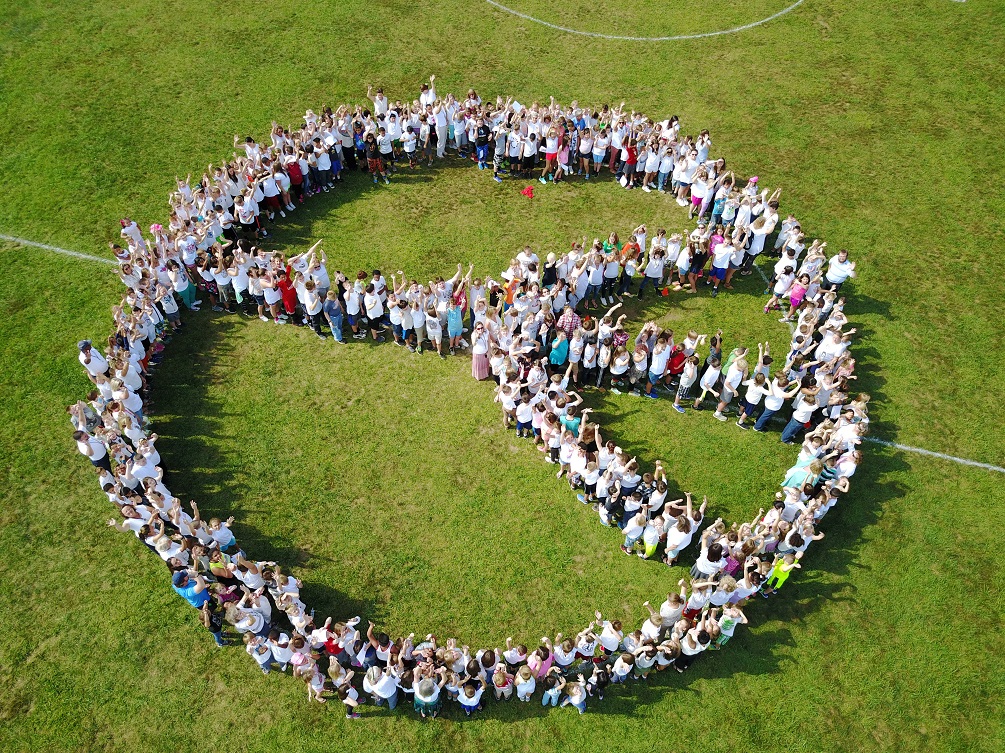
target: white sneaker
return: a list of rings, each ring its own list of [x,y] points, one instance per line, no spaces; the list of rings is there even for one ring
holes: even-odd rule
[[[269,320],[269,318],[263,315],[259,315],[260,320],[261,320],[264,322],[268,322]]]
[[[277,325],[286,325],[287,323],[285,320],[281,319],[276,319],[275,321]]]
[[[605,306],[609,305],[608,304],[608,300],[605,298],[607,297],[601,297],[600,300],[601,304]]]
[[[279,213],[282,218],[285,218],[286,216],[286,212],[281,209],[279,212]]]
[[[651,188],[647,185],[645,186],[643,186],[643,191],[648,193],[651,192]]]

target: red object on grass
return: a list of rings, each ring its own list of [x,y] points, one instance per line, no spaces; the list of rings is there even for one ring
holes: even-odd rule
[[[528,185],[526,188],[521,191],[522,195],[523,195],[529,198],[534,198],[533,190],[533,186]]]

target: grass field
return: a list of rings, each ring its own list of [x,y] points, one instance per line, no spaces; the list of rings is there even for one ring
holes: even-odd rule
[[[412,95],[421,79],[436,72],[441,90],[628,103],[653,114],[677,113],[689,132],[705,126],[738,174],[758,173],[809,232],[851,250],[860,270],[848,310],[859,331],[860,387],[874,396],[877,437],[1002,465],[1005,443],[993,417],[1005,398],[997,268],[1005,159],[998,145],[1005,121],[1005,9],[1000,3],[931,1],[871,5],[810,0],[781,19],[735,36],[653,45],[585,39],[548,30],[480,3],[273,3],[251,17],[223,3],[23,3],[0,11],[0,138],[6,147],[0,232],[101,255],[122,213],[147,224],[163,220],[172,179],[226,156],[233,133],[264,135],[270,120],[293,121],[308,106],[361,99],[368,83],[382,84],[392,97]],[[104,334],[120,289],[111,267],[0,245],[0,371],[4,433],[0,447],[0,750],[438,750],[611,749],[996,751],[1005,747],[1001,565],[996,534],[1005,522],[999,475],[871,446],[848,505],[827,517],[824,538],[779,599],[752,607],[753,627],[688,673],[615,692],[583,717],[526,706],[493,706],[483,718],[421,724],[408,713],[374,714],[350,725],[335,708],[307,707],[301,686],[275,675],[264,680],[241,652],[216,650],[165,582],[163,567],[132,541],[103,527],[111,512],[71,442],[63,407],[87,390],[72,343]],[[174,492],[212,514],[234,511],[239,538],[254,555],[294,567],[320,614],[363,611],[392,629],[457,633],[474,645],[582,626],[596,607],[638,619],[642,600],[663,595],[677,575],[618,554],[615,539],[546,472],[536,453],[502,432],[486,386],[471,382],[466,361],[417,358],[398,349],[351,345],[339,353],[300,332],[206,314],[197,315],[156,376],[157,425]],[[459,258],[493,273],[525,242],[545,251],[641,221],[675,227],[683,222],[677,205],[608,184],[541,188],[532,202],[469,168],[456,167],[373,190],[358,179],[285,227],[276,242],[299,250],[320,236],[339,265],[441,273]],[[748,436],[705,415],[677,417],[669,405],[591,397],[604,426],[647,461],[663,457],[679,487],[709,494],[715,514],[730,519],[754,514],[794,455],[773,436]],[[535,0],[511,0],[505,5],[553,23],[604,33],[653,36],[728,28],[773,13],[788,3],[765,0],[730,9],[633,0],[606,16],[581,3],[552,8]],[[632,311],[683,328],[724,326],[728,345],[786,337],[781,325],[758,314],[755,277],[733,294]]]

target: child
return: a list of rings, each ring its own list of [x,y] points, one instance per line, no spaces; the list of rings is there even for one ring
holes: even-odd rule
[[[480,677],[475,681],[469,676],[465,676],[458,698],[459,703],[467,716],[471,716],[475,712],[482,709],[481,698],[487,686],[485,680]]]
[[[693,386],[698,378],[698,373],[699,359],[697,355],[690,355],[685,360],[681,374],[673,405],[674,410],[681,414],[685,414],[685,409],[681,404],[682,401],[688,401],[691,397]]]
[[[566,682],[560,670],[557,666],[553,666],[548,672],[542,680],[542,687],[543,691],[542,700],[542,706],[546,706],[550,705],[555,708],[558,705],[561,693],[566,686]]]
[[[567,683],[565,687],[566,691],[566,695],[561,702],[561,706],[573,705],[581,714],[586,713],[586,700],[587,696],[586,685],[586,681],[583,675],[579,674],[576,681]]]
[[[702,410],[701,405],[707,393],[711,393],[716,398],[720,397],[720,392],[715,390],[714,388],[719,379],[721,373],[720,366],[720,362],[718,358],[711,358],[707,367],[699,382],[701,393],[695,400],[692,407],[696,410]]]
[[[792,265],[787,265],[779,275],[772,290],[772,295],[768,302],[764,307],[764,313],[767,314],[771,310],[776,310],[780,309],[780,301],[792,285],[795,278]]]
[[[775,593],[782,587],[793,570],[801,567],[799,561],[804,553],[800,551],[795,553],[788,553],[781,557],[776,555],[772,564],[772,568],[768,576],[764,587],[761,592],[761,595],[766,598]]]
[[[536,688],[536,678],[530,667],[525,664],[518,669],[514,679],[518,701],[529,702],[532,694]]]
[[[506,671],[505,667],[498,665],[492,677],[494,696],[497,701],[504,700],[510,700],[513,692],[513,683],[514,677]]]

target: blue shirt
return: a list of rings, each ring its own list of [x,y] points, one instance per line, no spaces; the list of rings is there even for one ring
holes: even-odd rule
[[[208,589],[204,589],[200,592],[196,592],[197,584],[190,578],[189,582],[184,587],[172,586],[175,591],[191,605],[196,608],[200,608],[205,603],[210,600],[210,595]]]

